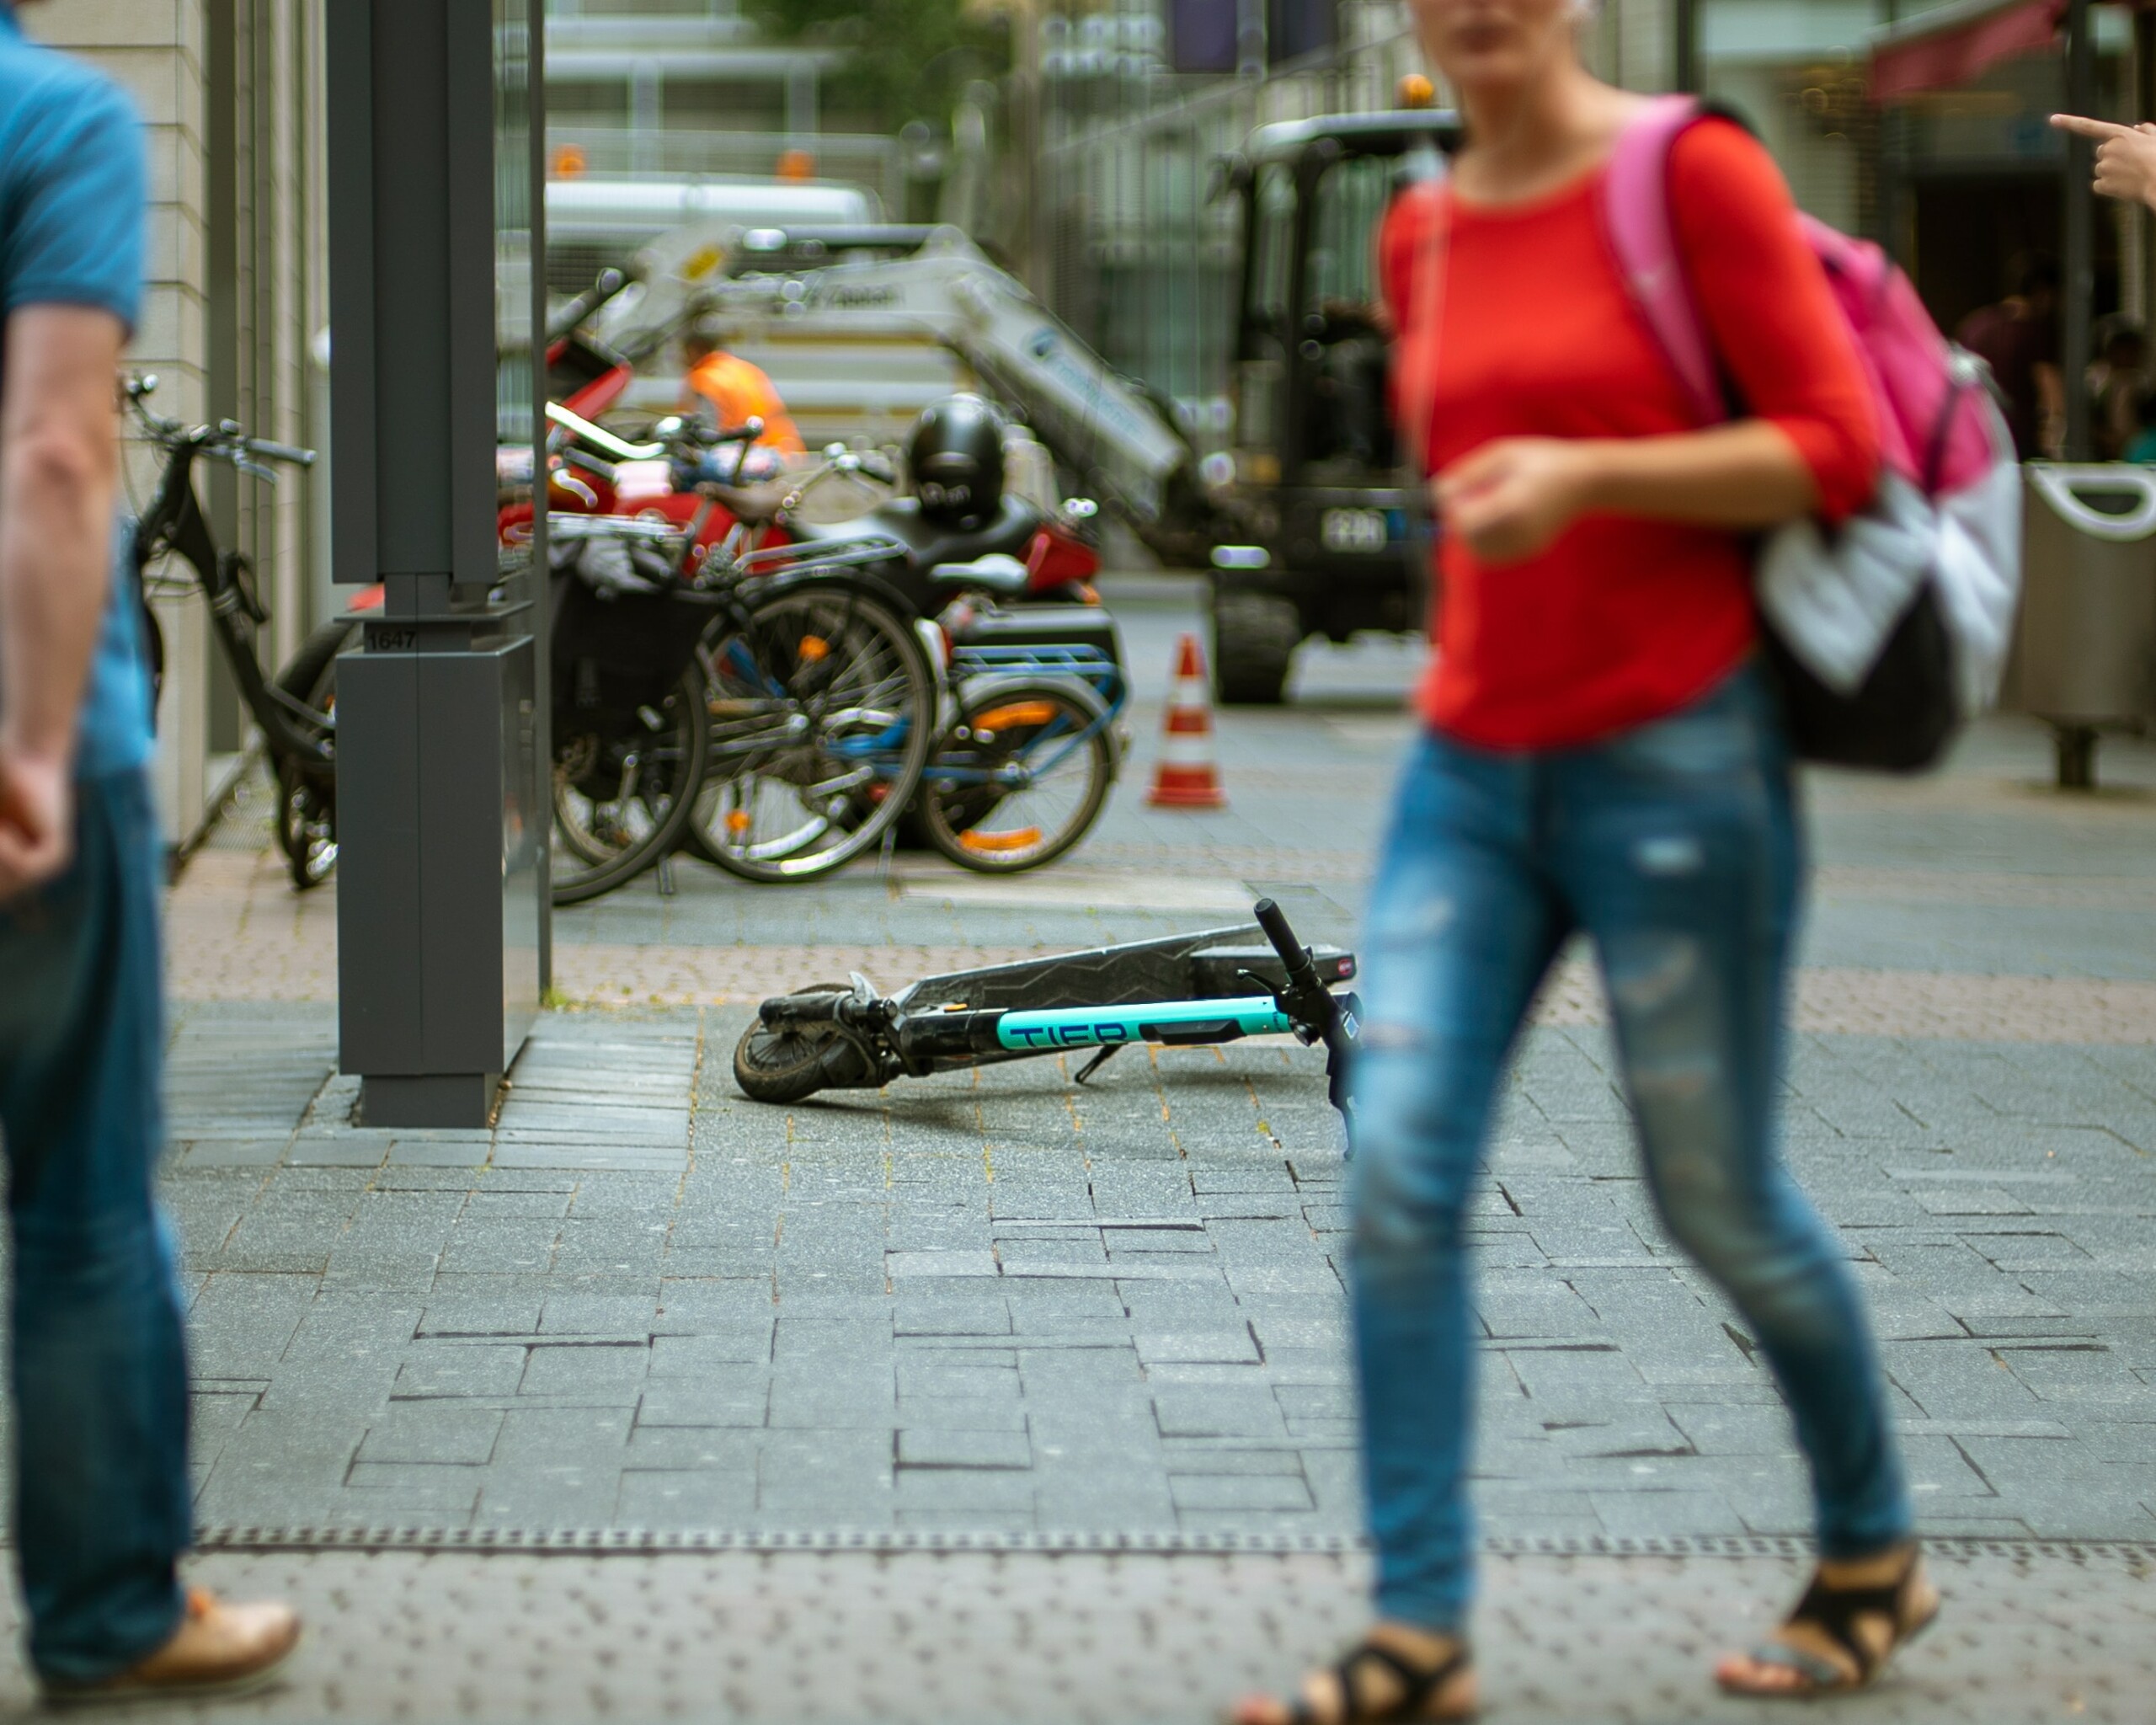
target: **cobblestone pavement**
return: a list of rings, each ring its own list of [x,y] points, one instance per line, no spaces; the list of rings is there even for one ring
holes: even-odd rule
[[[208,1555],[194,1566],[205,1581],[237,1594],[273,1593],[296,1599],[312,1626],[285,1685],[264,1697],[170,1711],[200,1721],[659,1719],[688,1717],[889,1725],[1131,1725],[1205,1719],[1238,1692],[1290,1684],[1305,1664],[1331,1657],[1355,1630],[1364,1563],[1343,1556],[948,1555],[813,1552],[582,1556],[391,1552]],[[1718,1651],[1756,1639],[1802,1578],[1793,1557],[1498,1556],[1487,1562],[1479,1653],[1486,1717],[1513,1725],[1741,1725],[1786,1716],[1786,1708],[1719,1698],[1705,1676]],[[2156,1669],[2156,1583],[2144,1561],[2115,1551],[1944,1554],[1934,1560],[1946,1612],[1875,1691],[1833,1706],[1851,1725],[1980,1719],[1986,1725],[2145,1725]],[[0,1675],[0,1714],[20,1717],[31,1700],[19,1675]]]
[[[1357,1514],[1340,1279],[1340,1135],[1312,1055],[1289,1044],[1125,1055],[1081,1091],[1059,1062],[1011,1065],[774,1111],[734,1095],[727,1062],[751,1001],[771,990],[860,968],[888,987],[942,968],[1231,921],[1271,891],[1310,937],[1348,941],[1404,721],[1396,710],[1414,656],[1384,644],[1310,655],[1298,708],[1222,717],[1229,812],[1165,814],[1141,804],[1178,611],[1154,589],[1124,612],[1132,660],[1151,681],[1125,782],[1092,841],[1035,880],[985,880],[911,857],[806,889],[746,889],[693,863],[557,918],[559,992],[488,1133],[384,1133],[352,1125],[353,1084],[334,1076],[334,899],[290,895],[243,808],[172,894],[173,1206],[184,1231],[197,1365],[199,1515],[207,1527],[302,1546],[375,1528],[483,1540],[564,1528],[771,1537],[864,1529],[878,1537],[1122,1535],[1300,1544],[1352,1535]],[[1787,1108],[1790,1157],[1841,1235],[1873,1304],[1927,1531],[1951,1540],[2156,1540],[2156,747],[2108,741],[2100,794],[2054,793],[2041,732],[2006,719],[1982,726],[1945,775],[1911,783],[1821,776],[1807,789],[1819,861]],[[1748,1335],[1646,1216],[1592,974],[1577,958],[1554,980],[1520,1053],[1482,1200],[1481,1514],[1497,1540],[1760,1539],[1801,1534],[1806,1506],[1788,1429]],[[1166,1717],[1320,1649],[1353,1612],[1353,1559],[1132,1559],[1085,1624],[1113,1662],[1035,1691],[1023,1717]],[[1694,1682],[1708,1594],[1780,1597],[1790,1559],[1507,1558],[1493,1573],[1492,1618],[1520,1648],[1492,1677],[1516,1717],[1551,1717],[1609,1660],[1652,1688],[1659,1718],[1723,1717]],[[2131,1551],[2085,1562],[1971,1543],[1948,1555],[2016,1633],[1954,1630],[1923,1654],[2011,1717],[2102,1717],[2126,1671],[2122,1612],[2148,1609]],[[627,1606],[582,1579],[615,1559],[355,1556],[208,1557],[203,1567],[284,1564],[300,1585],[390,1616],[483,1562],[601,1626]],[[639,1708],[710,1692],[723,1655],[755,1712],[782,1706],[808,1630],[607,1668]],[[1028,1668],[1016,1654],[969,1690],[974,1626],[890,1717],[995,1712]],[[1214,1562],[1289,1631],[1155,1611],[1166,1589]],[[940,1560],[954,1600],[991,1584],[1032,1611],[1081,1562]],[[1646,1601],[1642,1642],[1518,1602],[1582,1581]],[[712,1586],[782,1611],[813,1566],[715,1555]],[[1961,1717],[1975,1693],[1922,1680],[1871,1702],[1880,1717]],[[499,1690],[536,1717],[562,1701],[542,1658]],[[1013,1650],[1051,1645],[1022,1610],[1007,1626]],[[2036,1670],[2076,1673],[2078,1705],[2036,1683]]]

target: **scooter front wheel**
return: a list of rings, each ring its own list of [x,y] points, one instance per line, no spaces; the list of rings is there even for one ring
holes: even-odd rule
[[[872,1083],[874,1075],[872,1056],[834,1021],[793,1018],[772,1025],[758,1017],[744,1032],[734,1051],[734,1071],[738,1086],[750,1099],[781,1105],[803,1100],[823,1089],[862,1087]],[[815,984],[793,992],[797,995],[847,995],[852,991],[846,985]]]

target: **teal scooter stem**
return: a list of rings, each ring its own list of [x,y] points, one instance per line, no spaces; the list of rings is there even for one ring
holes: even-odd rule
[[[1294,1023],[1269,995],[1235,999],[1163,1002],[1109,1008],[1086,1007],[1004,1012],[994,1026],[999,1044],[1012,1050],[1041,1051],[1145,1042],[1171,1045],[1225,1043],[1251,1036],[1291,1032]]]

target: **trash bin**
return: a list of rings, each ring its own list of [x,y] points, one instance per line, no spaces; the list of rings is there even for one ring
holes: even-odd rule
[[[2025,465],[2024,587],[2008,683],[2008,705],[2049,722],[2057,735],[2060,786],[2084,788],[2093,783],[2095,739],[2100,728],[2141,728],[2156,711],[2156,470],[2127,463],[2075,464],[2032,462]]]

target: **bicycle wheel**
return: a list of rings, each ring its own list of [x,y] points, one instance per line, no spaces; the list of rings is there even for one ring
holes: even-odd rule
[[[915,793],[933,733],[937,684],[912,628],[886,604],[850,583],[815,581],[752,601],[745,625],[718,633],[707,643],[707,694],[713,731],[711,766],[690,830],[690,843],[707,859],[739,877],[758,882],[798,881],[823,875],[877,845]]]
[[[573,705],[557,706],[554,722],[552,901],[558,905],[578,903],[619,887],[677,846],[691,814],[709,758],[710,731],[700,667],[691,665],[659,706],[639,708],[625,723],[582,718]]]
[[[1098,818],[1116,773],[1117,760],[1107,708],[1088,686],[1066,678],[1029,681],[995,681],[977,685],[962,695],[958,723],[943,740],[925,773],[919,805],[924,833],[935,849],[966,868],[989,873],[1017,873],[1039,866],[1064,853],[1081,839]]]
[[[278,796],[275,830],[295,890],[306,890],[323,882],[334,869],[338,856],[334,766],[311,760],[279,757],[275,766]],[[341,619],[318,627],[276,679],[275,688],[318,713],[334,718],[335,708],[336,657],[358,631],[358,624]]]

